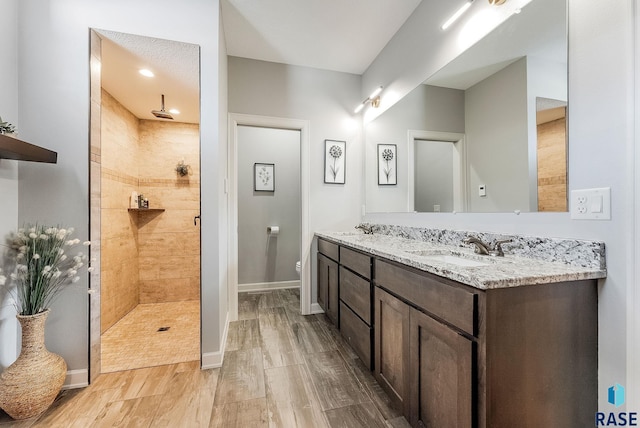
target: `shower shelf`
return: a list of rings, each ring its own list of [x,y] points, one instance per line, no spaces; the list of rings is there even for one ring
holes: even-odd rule
[[[16,138],[0,134],[0,158],[24,161],[51,163],[57,163],[57,152],[46,149],[23,141]]]
[[[166,210],[163,208],[128,208],[128,211],[131,212],[163,212]]]

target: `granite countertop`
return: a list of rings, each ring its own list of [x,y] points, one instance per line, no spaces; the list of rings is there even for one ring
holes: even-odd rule
[[[355,232],[316,232],[316,236],[356,249],[409,266],[483,290],[568,281],[605,278],[607,270],[590,267],[577,266],[559,262],[553,262],[509,255],[508,245],[504,245],[505,257],[497,257],[475,254],[471,246],[464,245],[458,246],[447,245],[381,234],[368,235],[357,231]],[[446,260],[448,256],[454,256],[453,259]]]

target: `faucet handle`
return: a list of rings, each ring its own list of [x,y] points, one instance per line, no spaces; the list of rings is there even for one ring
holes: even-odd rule
[[[513,242],[513,240],[511,239],[508,239],[504,240],[498,240],[494,242],[492,252],[491,250],[491,255],[502,257],[504,256],[504,253],[502,248],[502,244]]]

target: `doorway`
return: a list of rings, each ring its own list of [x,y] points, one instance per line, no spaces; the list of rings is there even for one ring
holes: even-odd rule
[[[408,212],[465,212],[468,203],[466,150],[464,134],[429,131],[408,130]]]
[[[100,373],[200,360],[200,227],[195,221],[200,208],[199,47],[195,45],[103,30],[91,30],[91,187],[90,234],[96,244],[91,255],[100,261],[91,278],[89,353],[91,382]],[[142,75],[142,68],[151,73]]]
[[[247,126],[242,125],[237,128],[238,144],[238,254],[238,292],[246,291],[271,290],[281,288],[300,288],[299,275],[296,271],[296,266],[300,261],[300,219],[300,130],[295,130]]]
[[[231,200],[229,211],[229,238],[228,243],[229,265],[229,317],[231,321],[238,320],[239,262],[239,221],[240,217],[239,208],[240,182],[250,178],[251,182],[255,180],[255,169],[248,173],[242,172],[239,155],[239,142],[243,127],[264,128],[275,130],[293,131],[299,133],[299,166],[300,176],[299,225],[300,231],[298,248],[300,257],[300,309],[302,314],[311,314],[311,302],[310,257],[312,236],[309,227],[309,122],[304,120],[237,114],[230,113],[229,118],[229,191]],[[268,252],[266,245],[273,245],[274,236],[267,240],[266,223],[264,229],[256,232],[267,241],[262,248]],[[295,269],[295,265],[283,260],[285,269]],[[279,168],[275,164],[276,186],[279,186],[278,175]],[[255,163],[261,163],[255,162],[249,166],[255,168]],[[255,181],[250,188],[255,189]]]

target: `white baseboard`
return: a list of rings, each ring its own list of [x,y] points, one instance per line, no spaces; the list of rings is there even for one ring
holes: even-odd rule
[[[66,377],[62,389],[70,389],[83,388],[89,386],[88,377],[88,369],[81,369],[79,370],[71,370],[67,371]]]
[[[220,351],[208,353],[203,353],[201,357],[201,369],[209,369],[218,368],[222,366],[227,336],[228,335],[229,319],[229,313],[227,313],[223,335],[221,342],[221,347]]]
[[[300,280],[295,280],[293,281],[270,282],[260,283],[238,284],[238,292],[248,292],[265,291],[281,289],[298,288],[300,287]]]
[[[318,303],[312,303],[311,306],[311,314],[315,314],[324,313],[324,311],[320,306]]]

